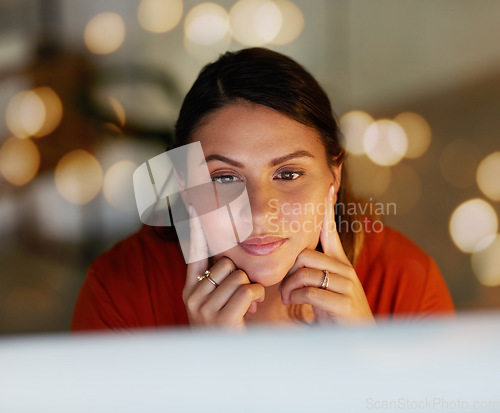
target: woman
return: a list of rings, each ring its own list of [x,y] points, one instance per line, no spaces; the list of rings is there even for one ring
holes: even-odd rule
[[[218,326],[240,329],[251,323],[294,323],[298,322],[328,324],[374,323],[375,317],[397,316],[414,319],[455,311],[448,290],[433,260],[404,236],[388,228],[373,230],[372,220],[338,207],[335,217],[335,206],[354,204],[343,169],[344,152],[339,143],[339,129],[327,96],[313,77],[301,66],[287,57],[267,49],[253,48],[226,54],[204,68],[184,100],[176,127],[176,145],[180,147],[195,142],[200,142],[211,179],[217,188],[226,188],[241,182],[247,191],[251,213],[251,234],[230,249],[186,265],[178,243],[161,228],[145,227],[97,259],[90,269],[77,301],[72,326],[73,330],[96,329],[121,329],[167,325]],[[197,206],[187,202],[191,228],[191,252],[200,257],[209,256],[206,234],[210,223],[197,215]]]

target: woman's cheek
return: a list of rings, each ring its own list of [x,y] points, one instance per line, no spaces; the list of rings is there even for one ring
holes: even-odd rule
[[[226,217],[221,210],[218,210],[200,217],[200,222],[203,230],[210,255],[218,254],[226,251],[237,245],[237,241],[232,223],[229,217]]]
[[[324,214],[322,213],[321,208],[317,208],[319,204],[306,203],[308,204],[300,204],[293,210],[294,212],[286,215],[285,219],[287,223],[288,231],[292,234],[297,234],[308,239],[312,239],[319,235]]]

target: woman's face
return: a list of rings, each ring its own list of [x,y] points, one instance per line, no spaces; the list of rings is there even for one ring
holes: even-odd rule
[[[325,206],[326,195],[332,182],[337,190],[340,182],[340,166],[331,168],[327,163],[325,149],[316,131],[276,111],[261,105],[249,104],[235,104],[216,111],[208,116],[194,134],[192,140],[201,142],[210,175],[215,187],[221,189],[245,185],[250,205],[250,211],[244,207],[232,211],[232,219],[243,226],[250,223],[251,235],[229,250],[214,256],[215,260],[225,256],[231,259],[237,267],[245,271],[251,281],[267,286],[274,285],[282,280],[294,263],[299,253],[307,248],[315,249],[318,243]],[[215,220],[200,216],[204,231],[225,238],[233,235],[223,233],[229,229]]]

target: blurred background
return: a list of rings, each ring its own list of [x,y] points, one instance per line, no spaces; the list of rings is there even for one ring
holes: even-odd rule
[[[224,51],[250,46],[265,46],[289,55],[308,68],[325,88],[340,119],[349,156],[347,164],[357,196],[378,205],[396,203],[396,209],[382,219],[411,238],[436,260],[449,286],[457,308],[462,311],[500,308],[500,240],[498,219],[500,206],[500,2],[493,0],[380,0],[376,2],[336,0],[224,0],[211,3],[193,0],[0,0],[0,334],[68,331],[75,300],[89,264],[99,254],[141,226],[133,197],[132,173],[142,162],[164,151],[170,139],[181,102],[201,67]]]

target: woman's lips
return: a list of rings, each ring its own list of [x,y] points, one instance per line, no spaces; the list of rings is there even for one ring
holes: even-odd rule
[[[262,237],[255,237],[247,239],[243,242],[238,245],[250,255],[260,256],[267,255],[271,254],[277,251],[288,239],[274,236],[266,236]]]

